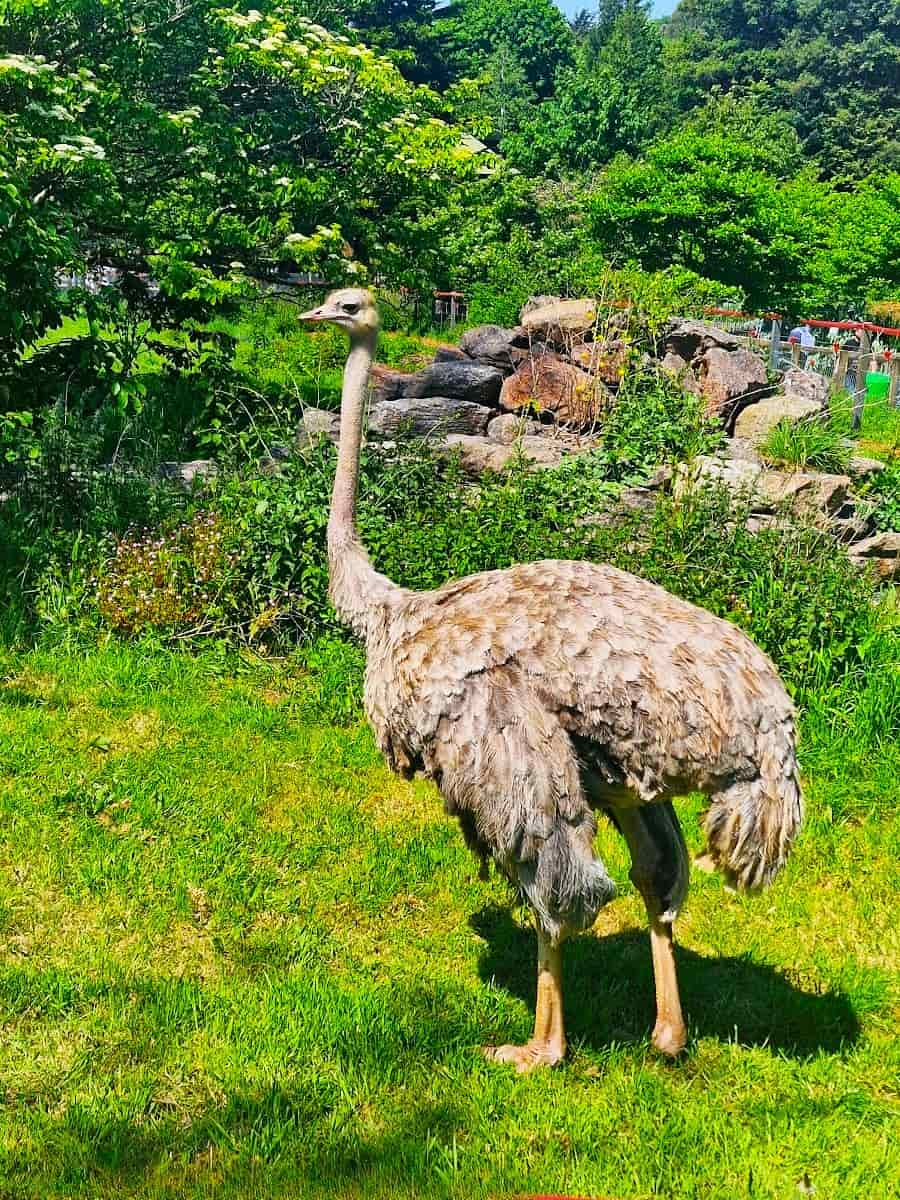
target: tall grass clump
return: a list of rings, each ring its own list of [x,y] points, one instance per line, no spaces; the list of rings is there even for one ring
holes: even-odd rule
[[[838,474],[847,472],[851,456],[851,448],[839,428],[830,423],[814,420],[794,422],[782,420],[771,429],[760,447],[760,454],[774,465],[800,469],[811,469]]]

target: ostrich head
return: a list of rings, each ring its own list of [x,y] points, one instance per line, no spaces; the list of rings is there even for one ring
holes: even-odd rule
[[[330,293],[322,305],[301,315],[300,319],[305,321],[331,323],[347,332],[351,341],[374,336],[379,327],[379,316],[374,297],[368,290],[359,288],[345,288]]]

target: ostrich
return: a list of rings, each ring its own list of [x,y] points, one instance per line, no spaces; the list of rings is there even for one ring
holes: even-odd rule
[[[340,438],[327,538],[331,599],[339,616],[366,643],[365,711],[390,767],[406,777],[420,771],[436,783],[483,870],[491,858],[534,911],[537,935],[537,1000],[533,1035],[526,1044],[484,1048],[488,1057],[523,1071],[560,1062],[566,1051],[562,996],[561,945],[566,937],[588,928],[616,889],[592,847],[598,811],[610,817],[628,845],[632,862],[630,877],[644,900],[649,920],[657,1015],[651,1043],[660,1053],[675,1057],[687,1041],[676,976],[672,929],[688,886],[689,858],[671,798],[697,789],[710,799],[704,822],[709,856],[735,886],[752,890],[767,884],[783,864],[803,819],[792,704],[771,661],[738,628],[618,568],[579,561],[541,561],[462,578],[425,593],[401,588],[373,568],[356,529],[355,510],[363,417],[379,322],[374,297],[363,289],[342,289],[302,319],[331,323],[348,333],[350,346],[343,379]]]

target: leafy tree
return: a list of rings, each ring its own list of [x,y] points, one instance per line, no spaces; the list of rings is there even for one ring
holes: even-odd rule
[[[440,214],[451,191],[471,175],[471,154],[462,146],[460,131],[438,119],[439,99],[432,91],[408,83],[390,61],[368,48],[311,22],[296,3],[245,13],[201,0],[173,11],[164,0],[134,8],[124,0],[50,0],[36,9],[22,0],[6,33],[9,40],[49,56],[62,46],[73,69],[94,71],[98,89],[83,117],[88,133],[104,145],[117,203],[86,233],[83,250],[95,260],[137,271],[151,268],[167,294],[201,308],[236,295],[244,272],[264,274],[282,262],[322,270],[336,278],[364,268],[389,272],[397,281],[416,282],[430,277],[439,252]]]
[[[101,198],[109,180],[103,147],[83,132],[81,118],[97,85],[88,71],[66,74],[44,60],[9,53],[0,59],[0,240],[0,372],[9,367],[21,349],[59,320],[61,301],[56,274],[74,258],[77,237],[85,235],[89,213],[103,209]]]
[[[661,126],[664,109],[662,42],[658,31],[647,15],[646,5],[627,0],[603,28],[601,44],[594,32],[580,45],[575,64],[561,69],[557,77],[555,95],[542,106],[520,136],[504,145],[515,164],[533,171],[585,169],[604,163],[620,152],[632,153],[648,142]],[[600,15],[605,20],[610,17],[609,11]]]
[[[746,291],[750,305],[763,308],[781,304],[792,298],[815,232],[798,219],[796,209],[782,202],[777,180],[766,172],[765,150],[723,135],[684,129],[652,147],[640,163],[619,159],[607,171],[591,205],[591,228],[606,252],[635,260],[648,270],[659,270],[675,262],[703,276]]]
[[[727,87],[761,83],[768,87],[770,109],[787,113],[802,139],[806,154],[813,157],[826,175],[863,177],[874,168],[896,169],[900,162],[900,0],[885,0],[875,6],[867,0],[700,0],[684,0],[666,28],[679,47],[671,57],[681,67],[678,93],[683,103],[695,104],[712,85]]]
[[[570,28],[553,0],[458,0],[444,26],[457,75],[470,75],[485,68],[500,45],[507,45],[514,54],[530,86],[541,99],[551,94],[557,70],[571,62],[574,42]]]

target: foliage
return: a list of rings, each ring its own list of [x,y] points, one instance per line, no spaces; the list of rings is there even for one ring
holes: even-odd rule
[[[459,0],[444,26],[448,39],[448,50],[459,74],[469,75],[488,65],[502,46],[515,59],[530,87],[542,98],[551,93],[556,72],[570,60],[572,49],[572,36],[563,16],[552,0]]]
[[[407,82],[391,62],[370,49],[311,22],[296,3],[265,13],[223,8],[203,0],[172,23],[161,4],[136,31],[127,7],[82,0],[75,4],[50,2],[39,7],[15,4],[6,40],[49,54],[59,44],[72,44],[71,58],[102,81],[85,117],[104,147],[116,200],[116,220],[92,226],[93,252],[100,261],[126,262],[137,270],[150,265],[168,297],[198,306],[220,304],[239,294],[243,272],[266,272],[285,260],[341,276],[365,263],[413,282],[428,258],[429,229],[416,223],[414,211],[429,212],[466,176],[471,155],[460,145],[460,132],[438,119],[436,94]]]
[[[114,630],[125,635],[135,635],[149,630],[200,635],[221,624],[228,614],[228,586],[235,564],[235,556],[227,550],[220,521],[215,514],[200,514],[164,533],[132,530],[116,541],[113,553],[102,569],[97,580],[96,605],[102,620]]]
[[[760,454],[774,464],[803,469],[807,468],[840,474],[847,472],[851,456],[851,449],[843,435],[842,431],[831,424],[814,420],[794,422],[785,419],[773,427],[760,448]]]
[[[714,85],[759,84],[771,111],[787,113],[803,141],[804,155],[815,159],[824,172],[837,178],[866,176],[876,162],[882,170],[900,169],[900,144],[897,137],[900,84],[900,3],[888,0],[874,7],[865,0],[784,0],[763,4],[753,0],[723,3],[718,0],[683,0],[669,26],[670,35],[680,41],[682,70],[697,94]]]
[[[668,375],[654,367],[644,369],[635,365],[627,373],[615,402],[604,423],[602,434],[603,451],[618,474],[624,476],[638,469],[646,470],[656,465],[684,461],[715,450],[725,440],[721,425],[707,416],[701,399],[684,391]]]
[[[659,270],[673,261],[729,287],[743,288],[752,309],[798,306],[820,312],[863,301],[868,294],[885,294],[898,284],[896,253],[900,231],[897,201],[900,176],[888,175],[865,182],[853,193],[846,193],[803,174],[784,180],[769,172],[785,169],[782,155],[773,159],[767,143],[698,124],[684,127],[648,149],[640,162],[621,158],[610,166],[590,200],[590,228],[603,251],[632,257],[647,270]],[[848,238],[858,255],[848,254]]]
[[[502,145],[514,164],[537,174],[587,168],[606,162],[619,152],[636,152],[659,130],[664,115],[664,94],[661,38],[641,4],[629,4],[615,17],[599,48],[593,37],[583,42],[574,63],[558,70],[554,97],[534,112],[517,135],[507,138]]]
[[[873,502],[872,517],[878,530],[900,531],[900,464],[896,461],[891,461],[883,472],[879,473],[872,482],[872,494],[871,498]]]
[[[0,229],[0,377],[22,349],[58,320],[61,309],[55,273],[75,256],[85,207],[96,201],[108,180],[103,148],[81,129],[81,119],[98,87],[91,72],[85,69],[67,74],[40,57],[0,53]],[[10,396],[0,392],[0,409],[8,407]]]

